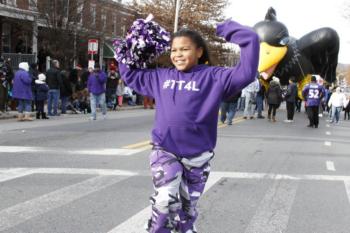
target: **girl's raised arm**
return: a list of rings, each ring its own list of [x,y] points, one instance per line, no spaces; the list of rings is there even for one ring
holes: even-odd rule
[[[226,68],[218,67],[214,69],[215,74],[222,84],[224,89],[223,99],[231,96],[238,92],[253,81],[256,77],[259,59],[259,39],[257,34],[249,27],[243,26],[238,23],[231,20],[229,20],[217,26],[217,35],[223,37],[228,41],[239,45],[240,49],[240,60],[238,64],[234,67],[230,68]]]

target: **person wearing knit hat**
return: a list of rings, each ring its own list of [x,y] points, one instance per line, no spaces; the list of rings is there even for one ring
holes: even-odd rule
[[[268,106],[268,119],[269,121],[276,122],[276,112],[280,105],[282,101],[282,91],[280,85],[279,80],[277,77],[273,77],[268,89],[267,90],[266,94]]]
[[[47,98],[49,88],[45,81],[46,80],[46,76],[42,73],[38,75],[38,79],[36,80],[35,81],[35,96],[36,112],[36,119],[45,119],[49,119],[46,115],[45,111],[44,110],[44,105]]]
[[[29,68],[29,64],[26,62],[21,62],[19,65],[19,69],[15,74],[15,76],[13,82],[13,98],[18,100],[18,121],[31,121],[33,120],[30,115],[31,109],[32,93],[32,89],[31,87],[32,83],[32,79],[29,73],[28,74]]]

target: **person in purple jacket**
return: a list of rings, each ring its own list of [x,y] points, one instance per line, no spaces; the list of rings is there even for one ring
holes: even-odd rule
[[[106,87],[107,75],[102,71],[100,69],[99,65],[95,63],[95,67],[94,71],[93,68],[89,67],[90,74],[88,77],[87,85],[90,96],[91,116],[91,120],[96,120],[96,109],[99,104],[102,110],[102,113],[104,120],[106,117],[107,108],[106,103],[106,95],[105,97]]]
[[[259,40],[257,34],[249,28],[229,20],[217,26],[217,35],[223,37],[228,41],[238,44],[241,49],[240,61],[235,67],[229,68],[210,66],[209,54],[205,41],[197,32],[187,29],[181,30],[174,34],[171,43],[171,58],[174,68],[141,69],[130,69],[123,64],[119,64],[122,77],[126,84],[140,94],[154,98],[157,104],[155,119],[152,135],[153,150],[150,156],[150,163],[155,191],[151,198],[152,208],[152,218],[148,221],[147,230],[151,233],[169,233],[174,230],[184,233],[196,232],[194,223],[198,215],[196,208],[197,203],[203,191],[210,172],[210,161],[214,155],[213,151],[216,146],[218,114],[221,101],[233,96],[254,80],[257,70],[259,55]]]
[[[15,76],[13,82],[13,98],[18,100],[18,121],[31,121],[33,120],[30,115],[31,109],[31,102],[33,98],[32,93],[32,78],[30,74],[28,73],[29,69],[29,64],[26,62],[21,62],[19,65],[19,69],[15,74]]]
[[[318,128],[319,122],[319,108],[322,99],[325,94],[325,91],[322,85],[320,85],[315,81],[317,81],[316,76],[312,75],[310,84],[306,85],[302,93],[304,98],[306,102],[306,107],[309,120],[309,125],[306,126],[309,127],[314,128],[312,127]]]

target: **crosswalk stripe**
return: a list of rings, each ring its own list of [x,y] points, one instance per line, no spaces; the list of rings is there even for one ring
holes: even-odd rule
[[[6,230],[30,219],[67,204],[73,201],[81,198],[87,195],[100,190],[107,187],[115,184],[129,177],[127,176],[97,176],[79,183],[72,185],[66,187],[50,193],[46,194],[34,199],[23,202],[8,208],[0,211],[0,231]]]
[[[34,173],[39,174],[61,174],[82,175],[91,175],[110,176],[130,176],[143,175],[139,173],[131,171],[115,169],[96,169],[76,168],[35,168],[35,170],[33,169]]]
[[[298,181],[293,181],[275,180],[271,188],[267,191],[265,196],[261,202],[256,212],[245,231],[245,233],[280,233],[286,231],[290,213],[291,208],[295,198],[296,192],[298,185]]]
[[[102,175],[125,176],[150,176],[150,172],[148,170],[140,171],[135,171],[112,169],[102,169],[86,168],[88,169],[80,168],[24,168],[0,168],[0,177],[10,175],[11,172],[17,174],[19,177],[27,175],[21,173],[29,169],[28,173],[38,174],[36,173],[53,174],[70,174],[93,175]],[[350,176],[342,175],[329,175],[295,174],[288,174],[266,173],[242,172],[231,172],[211,171],[210,177],[216,176],[228,178],[245,179],[260,179],[283,180],[307,180],[330,181],[350,181]]]
[[[0,153],[56,153],[74,155],[93,155],[116,156],[128,156],[136,154],[141,152],[150,148],[149,144],[148,146],[143,146],[135,149],[119,148],[104,148],[92,150],[74,150],[58,148],[41,147],[9,146],[0,146]]]
[[[347,195],[349,202],[350,204],[350,180],[346,180],[348,181],[344,181],[344,183]]]
[[[111,230],[107,233],[126,233],[124,232],[133,233],[142,233],[146,232],[144,228],[144,224],[145,225],[148,218],[150,217],[151,213],[151,206],[148,206],[127,220]],[[221,179],[221,177],[217,175],[213,174],[210,174],[207,182],[205,188],[204,192],[208,191],[215,183]]]
[[[0,170],[0,182],[3,182],[14,179],[28,175],[33,174],[34,170],[29,168],[15,168],[11,169],[4,169]]]

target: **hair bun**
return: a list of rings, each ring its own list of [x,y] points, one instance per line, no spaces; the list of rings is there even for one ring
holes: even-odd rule
[[[169,49],[170,37],[170,33],[158,24],[152,20],[154,16],[150,15],[145,19],[138,19],[134,21],[131,27],[128,31],[127,37],[123,40],[116,39],[113,43],[114,48],[116,53],[115,58],[118,62],[126,65],[130,68],[147,68],[147,64],[148,64],[158,56]]]

